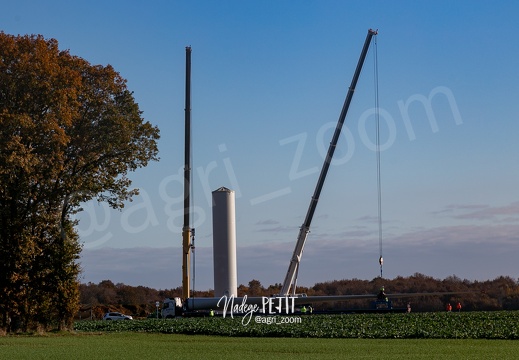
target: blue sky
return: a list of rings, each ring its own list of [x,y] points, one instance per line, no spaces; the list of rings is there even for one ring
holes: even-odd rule
[[[236,190],[238,261],[238,284],[257,279],[265,285],[282,282],[334,128],[369,27],[380,30],[377,39],[382,152],[381,156],[384,277],[393,278],[418,272],[440,278],[452,275],[473,280],[492,279],[502,274],[518,278],[516,260],[519,255],[518,132],[519,44],[515,38],[519,5],[512,1],[296,1],[88,1],[2,1],[0,29],[9,34],[39,34],[59,40],[60,47],[95,64],[111,64],[127,81],[146,119],[161,128],[160,161],[131,175],[141,194],[121,212],[93,203],[86,204],[78,229],[84,244],[82,282],[107,280],[166,289],[181,285],[182,170],[183,166],[185,46],[192,46],[192,94],[195,255],[195,290],[213,288],[210,192],[222,186]],[[336,153],[318,205],[299,272],[299,284],[310,285],[322,281],[353,278],[371,279],[379,275],[378,256],[376,157],[372,149],[374,135],[374,51],[370,49]]]

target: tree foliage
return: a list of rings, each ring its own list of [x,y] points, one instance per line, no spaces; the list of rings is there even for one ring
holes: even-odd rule
[[[57,41],[39,36],[13,36],[0,32],[0,274],[0,312],[1,326],[6,329],[56,323],[61,327],[69,325],[78,306],[79,286],[78,280],[80,244],[71,216],[80,210],[80,203],[93,199],[108,202],[113,208],[119,208],[137,192],[129,188],[131,183],[127,174],[157,159],[159,130],[144,120],[132,93],[127,89],[126,82],[111,66],[92,65],[85,60],[59,49]]]

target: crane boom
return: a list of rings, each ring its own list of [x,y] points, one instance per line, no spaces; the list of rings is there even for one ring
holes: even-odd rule
[[[363,48],[350,86],[339,117],[338,122],[327,152],[322,169],[304,221],[300,229],[296,244],[286,276],[281,289],[280,295],[287,296],[291,291],[295,294],[297,278],[297,274],[303,251],[310,227],[323,185],[342,129],[353,95],[359,77],[373,36],[377,34],[377,31],[370,29],[367,34]]]
[[[185,95],[185,151],[184,174],[184,220],[182,232],[182,244],[183,251],[182,260],[182,294],[184,300],[190,297],[190,271],[192,246],[191,242],[192,234],[192,230],[190,224],[190,212],[191,206],[190,201],[191,179],[191,155],[190,151],[191,147],[191,47],[187,46],[186,49],[186,72]]]

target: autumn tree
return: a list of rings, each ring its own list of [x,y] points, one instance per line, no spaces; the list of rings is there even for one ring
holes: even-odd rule
[[[78,261],[81,248],[72,215],[81,210],[80,204],[93,199],[107,202],[114,208],[121,208],[137,191],[130,188],[131,182],[127,174],[157,159],[159,130],[144,120],[132,93],[127,89],[126,82],[111,66],[92,65],[85,60],[58,48],[58,41],[40,36],[13,36],[0,32],[0,319],[2,328],[56,325],[62,327],[70,326],[78,304],[79,291],[78,276],[80,272]]]
[[[250,281],[249,281],[248,285],[249,293],[250,296],[262,296],[264,293],[264,289],[260,281],[254,279]]]

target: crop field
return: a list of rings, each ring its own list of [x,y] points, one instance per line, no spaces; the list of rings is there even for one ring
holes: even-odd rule
[[[245,325],[243,317],[225,318],[217,317],[158,320],[153,319],[126,321],[78,321],[74,333],[23,334],[0,336],[0,359],[76,359],[223,359],[328,359],[351,358],[420,359],[516,359],[519,348],[519,312],[474,312],[468,313],[362,314],[356,315],[310,315],[300,316],[301,322],[268,322],[252,317]]]
[[[248,337],[318,338],[352,338],[375,339],[484,339],[519,340],[519,312],[511,311],[500,311],[498,312],[453,312],[392,314],[311,315],[286,317],[280,316],[273,317],[259,316],[226,318],[218,317],[172,319],[168,320],[153,319],[128,321],[81,321],[76,323],[75,330],[79,332],[119,332],[123,331],[152,333]]]

